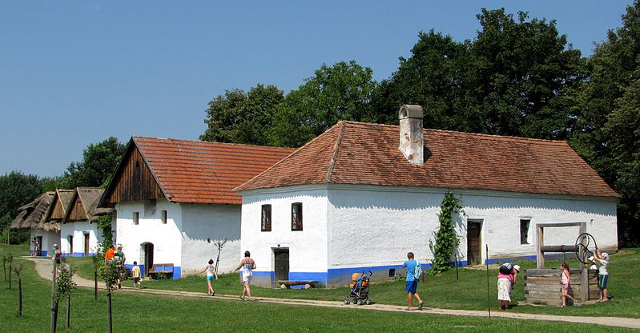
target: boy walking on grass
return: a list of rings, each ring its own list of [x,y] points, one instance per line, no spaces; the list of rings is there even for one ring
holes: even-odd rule
[[[141,288],[141,272],[140,268],[137,263],[137,261],[134,261],[134,266],[132,270],[132,275],[134,284],[134,288]]]
[[[420,264],[414,259],[414,255],[411,251],[407,255],[408,260],[403,263],[402,267],[405,267],[407,271],[406,276],[406,290],[408,301],[408,308],[405,310],[412,310],[412,304],[414,295],[418,301],[418,310],[421,310],[423,306],[423,302],[419,295],[417,291],[418,282],[422,271]],[[418,276],[416,276],[416,272],[418,272]],[[417,268],[420,267],[420,269]]]

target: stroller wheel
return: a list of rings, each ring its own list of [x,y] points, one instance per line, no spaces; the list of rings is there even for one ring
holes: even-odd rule
[[[357,303],[357,305],[363,305],[364,303],[364,301],[362,300],[358,300]]]
[[[349,305],[350,304],[350,300],[349,299],[345,299],[344,302],[345,305]]]
[[[366,305],[370,305],[373,304],[373,301],[369,299],[366,301]]]

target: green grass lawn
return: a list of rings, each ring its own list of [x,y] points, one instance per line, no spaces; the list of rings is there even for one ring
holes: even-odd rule
[[[640,317],[640,286],[637,282],[637,269],[640,265],[640,249],[624,249],[619,254],[611,255],[609,291],[613,298],[611,302],[565,308],[546,306],[518,306],[518,302],[524,302],[524,291],[523,274],[519,279],[512,294],[513,307],[510,311],[521,312],[569,315],[600,316]],[[451,271],[434,277],[427,276],[426,283],[420,283],[418,291],[423,298],[427,307],[457,309],[482,310],[487,308],[486,270],[462,269],[459,272],[459,280],[455,282],[455,272]],[[253,296],[266,297],[343,301],[348,292],[348,287],[304,290],[294,289],[283,290],[267,288],[252,287]],[[398,305],[405,305],[404,280],[371,284],[370,293],[373,300],[379,303]],[[192,276],[177,280],[143,281],[143,286],[147,288],[188,291],[199,291],[206,293],[206,279],[202,276]],[[224,274],[214,284],[217,293],[226,294],[239,294],[243,291],[237,274]],[[489,280],[490,292],[490,306],[498,312],[496,278],[498,270],[490,270]],[[523,269],[535,268],[535,262],[519,262]],[[558,267],[561,261],[549,261],[546,267]],[[571,267],[578,267],[577,261],[569,261]],[[133,286],[128,280],[124,285]]]
[[[214,297],[198,299],[122,292],[116,292],[113,296],[114,331],[119,332],[217,331],[276,332],[328,332],[378,331],[383,332],[412,331],[448,332],[454,329],[461,332],[494,332],[504,330],[544,331],[563,332],[601,332],[604,328],[591,325],[580,325],[557,322],[525,321],[463,317],[423,316],[412,313],[402,313],[371,311],[358,311],[352,308],[338,309],[270,304],[255,302],[226,301]],[[17,259],[25,268],[22,275],[24,299],[24,317],[17,317],[17,290],[8,291],[8,282],[0,281],[0,332],[46,332],[50,327],[50,282],[35,276],[32,262]],[[72,331],[83,332],[104,332],[107,328],[106,298],[102,290],[98,302],[94,301],[92,289],[79,289],[74,292],[72,303]],[[61,305],[58,329],[63,332],[65,306]],[[310,294],[321,298],[322,292],[338,294],[338,290],[311,290]],[[299,291],[288,290],[281,295],[305,295]],[[172,281],[163,281],[147,285],[177,285]],[[615,328],[605,328],[612,332],[626,332],[631,330]],[[0,255],[15,248],[0,247]],[[220,286],[226,281],[232,279],[225,277]],[[229,291],[236,286],[228,285]]]

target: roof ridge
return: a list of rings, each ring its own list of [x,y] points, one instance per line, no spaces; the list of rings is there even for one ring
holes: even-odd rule
[[[281,164],[285,161],[288,160],[298,154],[301,150],[317,140],[322,137],[326,135],[335,127],[344,122],[340,121],[334,125],[330,128],[326,130],[322,133],[306,143],[302,146],[298,148],[290,154],[271,166],[242,184],[232,189],[236,193],[240,188],[253,181],[267,172],[272,169]]]
[[[469,132],[450,130],[430,128],[423,128],[423,131],[432,131],[450,133],[468,135],[474,136],[485,137],[495,139],[510,139],[524,141],[537,141],[553,143],[565,143],[567,140],[555,139],[545,139],[524,137],[492,134],[483,133]],[[399,125],[395,125],[374,123],[354,121],[343,121],[346,123],[361,125],[371,126],[394,127],[398,129]]]
[[[140,139],[152,139],[166,141],[177,141],[188,142],[206,144],[232,145],[250,147],[262,148],[277,149],[291,149],[293,148],[274,146],[263,145],[245,144],[239,143],[217,142],[213,142],[197,140],[180,139],[172,138],[146,137],[148,136],[135,136],[135,135],[131,138]]]
[[[344,133],[345,123],[339,120],[338,125],[340,126],[340,130],[338,134],[338,136],[335,143],[334,144],[332,155],[329,164],[326,175],[326,182],[329,183],[331,182],[331,178],[334,167],[336,162],[337,156],[342,139],[343,133]]]

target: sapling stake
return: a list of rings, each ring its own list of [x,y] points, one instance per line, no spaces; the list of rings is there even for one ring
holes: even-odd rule
[[[488,312],[488,317],[491,318],[490,315],[490,297],[489,270],[489,257],[488,244],[485,244],[486,250],[486,262],[487,282],[487,292]]]
[[[12,269],[13,257],[12,253],[9,253],[8,259],[9,263],[9,289],[12,290]]]
[[[22,293],[21,274],[22,266],[19,264],[17,264],[14,269],[15,272],[18,278],[19,303],[18,312],[18,316],[21,317],[23,312],[23,300]]]
[[[2,256],[3,268],[3,281],[7,282],[6,281],[7,279],[6,272],[6,264],[7,258],[6,256]]]
[[[53,260],[53,271],[51,293],[51,333],[55,333],[56,329],[57,311],[57,303],[55,295],[56,290],[55,289],[56,284],[57,268],[57,264],[55,260]]]

